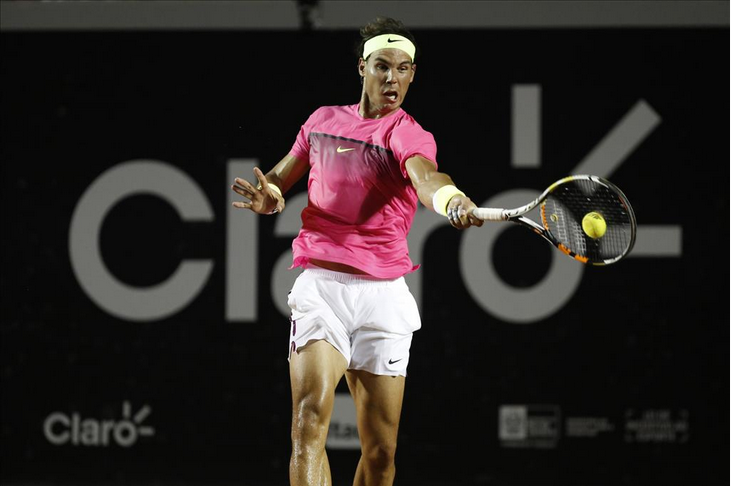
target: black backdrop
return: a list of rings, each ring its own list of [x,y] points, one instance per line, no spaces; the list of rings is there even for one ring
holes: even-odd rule
[[[318,105],[357,103],[359,90],[352,32],[2,33],[2,479],[4,483],[191,483],[286,484],[289,447],[289,395],[286,354],[288,323],[271,298],[272,268],[292,239],[275,235],[275,218],[260,218],[258,227],[256,319],[235,323],[225,315],[228,166],[230,159],[256,159],[266,169],[287,152],[302,122]],[[428,238],[421,260],[423,326],[413,344],[397,461],[399,484],[727,484],[728,403],[728,122],[727,29],[415,31],[421,47],[417,76],[404,107],[437,138],[440,164],[475,201],[515,188],[538,190],[570,172],[640,99],[662,119],[610,177],[632,200],[641,228],[671,225],[683,235],[681,254],[654,253],[647,241],[634,257],[610,267],[585,269],[571,298],[555,312],[529,324],[510,322],[481,307],[470,294],[460,272],[459,249],[465,234],[440,225]],[[75,276],[69,256],[70,221],[81,196],[105,170],[138,159],[161,161],[186,173],[206,195],[215,217],[205,222],[183,222],[170,204],[151,194],[132,195],[110,209],[100,230],[99,249],[110,272],[129,286],[146,288],[167,280],[184,258],[212,260],[212,272],[198,296],[182,309],[164,318],[137,321],[112,315],[90,299]],[[530,288],[543,279],[556,255],[550,247],[519,228],[503,232],[489,257],[510,289]],[[535,169],[511,167],[511,88],[517,85],[541,86],[541,166]],[[347,485],[358,456],[353,450],[330,451],[335,480]],[[119,429],[120,422],[132,419],[155,433]],[[305,190],[301,182],[288,197]]]

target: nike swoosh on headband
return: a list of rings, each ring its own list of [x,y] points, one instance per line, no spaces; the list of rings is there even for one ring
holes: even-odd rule
[[[386,48],[402,50],[408,54],[413,61],[415,55],[416,49],[415,45],[407,38],[397,34],[391,33],[378,35],[365,42],[363,49],[363,59],[367,59],[371,53],[377,50]],[[398,42],[398,46],[390,45]]]

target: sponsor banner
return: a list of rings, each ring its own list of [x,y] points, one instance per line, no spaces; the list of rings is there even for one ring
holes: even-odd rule
[[[604,441],[596,442],[587,439],[613,439],[615,443],[624,442],[628,444],[686,444],[690,439],[690,415],[688,409],[627,409],[624,413],[623,420],[615,420],[608,416],[562,416],[559,405],[501,405],[498,409],[498,438],[502,447],[519,448],[556,448],[561,443],[569,443],[578,440],[587,445],[591,443],[600,448]]]
[[[143,424],[152,411],[150,405],[145,405],[133,414],[131,405],[129,401],[124,401],[122,405],[122,419],[100,419],[84,417],[76,411],[70,414],[62,412],[53,412],[45,420],[43,424],[43,432],[49,443],[59,446],[69,445],[74,446],[107,447],[115,444],[125,448],[134,446],[141,437],[150,437],[155,435],[155,428]]]
[[[1,306],[2,436],[0,483],[284,483],[290,454],[289,316],[286,295],[298,272],[290,271],[291,247],[307,197],[304,179],[287,192],[287,208],[279,216],[261,217],[231,209],[233,176],[253,179],[253,167],[270,168],[288,152],[301,125],[318,106],[357,103],[361,92],[353,51],[358,32],[174,31],[160,32],[2,32],[3,81],[0,167],[2,171]],[[412,345],[398,451],[399,476],[407,483],[720,484],[728,427],[726,381],[728,315],[723,308],[728,292],[713,282],[727,257],[728,226],[717,227],[687,208],[695,205],[728,215],[728,134],[726,44],[729,29],[448,29],[418,31],[418,70],[404,107],[437,140],[439,168],[480,205],[521,205],[563,175],[591,172],[617,183],[632,203],[640,226],[632,257],[606,268],[584,268],[523,228],[495,223],[467,231],[454,231],[442,217],[420,207],[409,235],[410,257],[422,268],[406,277],[423,319]],[[349,460],[358,458],[353,402],[338,396],[328,442],[333,473],[351,477]],[[588,472],[609,460],[636,464],[624,471],[605,470],[596,482],[569,463],[585,444],[593,452],[581,461]]]

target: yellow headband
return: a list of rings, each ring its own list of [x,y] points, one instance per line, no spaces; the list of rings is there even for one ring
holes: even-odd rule
[[[408,38],[395,34],[384,34],[373,37],[364,43],[363,59],[367,59],[370,54],[376,50],[388,48],[395,48],[403,51],[409,55],[413,61],[414,59],[416,48],[412,42]]]

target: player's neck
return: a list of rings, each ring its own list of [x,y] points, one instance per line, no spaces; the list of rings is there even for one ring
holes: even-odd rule
[[[364,118],[373,119],[379,119],[396,112],[400,109],[400,105],[396,105],[395,108],[389,105],[377,106],[371,103],[365,92],[363,93],[358,107],[359,114]]]

